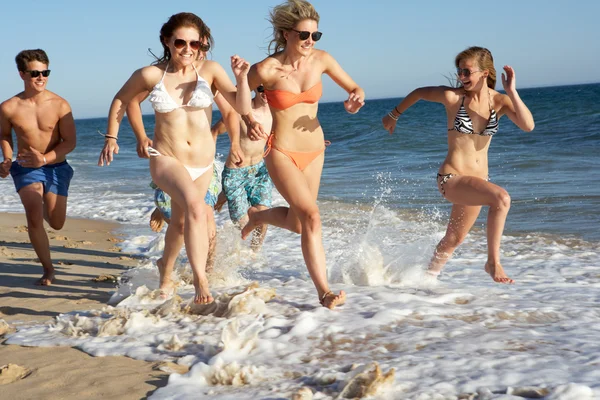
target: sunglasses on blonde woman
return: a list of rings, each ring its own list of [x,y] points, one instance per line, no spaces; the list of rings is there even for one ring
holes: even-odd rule
[[[37,70],[30,70],[24,71],[28,73],[29,73],[32,78],[36,78],[41,75],[44,77],[48,77],[50,74],[51,70],[48,69],[46,70],[41,71]]]
[[[471,74],[478,72],[483,72],[479,70],[475,71],[469,71],[471,70],[464,68],[466,69],[457,68],[457,72],[456,73],[458,77],[463,76],[466,78],[468,78],[472,75]]]
[[[322,35],[322,32],[317,31],[310,33],[312,32],[304,31],[299,31],[294,29],[290,29],[293,31],[297,33],[298,33],[299,39],[302,40],[306,40],[311,36],[313,41],[319,41]]]
[[[182,39],[175,39],[173,43],[173,44],[176,49],[180,49],[184,48],[188,43],[190,47],[190,48],[195,51],[202,50],[200,51],[206,52],[210,50],[210,44],[204,44],[199,41],[190,41],[188,42]]]

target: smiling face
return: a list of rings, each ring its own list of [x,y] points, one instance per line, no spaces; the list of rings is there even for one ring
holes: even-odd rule
[[[200,50],[197,44],[205,42],[207,40],[201,41],[199,32],[196,28],[186,26],[175,29],[172,36],[166,40],[166,44],[168,47],[171,54],[171,60],[175,63],[185,66],[189,65],[195,61],[200,56],[201,58]]]
[[[458,78],[462,84],[465,90],[469,91],[478,90],[487,85],[487,76],[489,72],[481,69],[476,60],[472,59],[461,59],[459,62],[457,72]]]
[[[34,78],[29,71],[44,71],[48,69],[48,64],[43,63],[38,61],[31,61],[27,63],[26,71],[18,71],[25,84],[25,89],[32,89],[38,92],[43,92],[46,88],[48,77],[45,77],[41,74]]]
[[[293,30],[285,31],[286,45],[286,49],[297,52],[304,56],[308,56],[310,53],[316,42],[312,39],[312,34],[318,31],[318,23],[314,20],[308,18],[297,23]],[[304,32],[302,31],[311,33],[306,40],[300,39],[300,32]]]

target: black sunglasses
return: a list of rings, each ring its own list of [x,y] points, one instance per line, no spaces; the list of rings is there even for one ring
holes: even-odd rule
[[[259,93],[263,93],[264,91],[264,87],[265,86],[261,85],[257,87],[256,90]]]
[[[37,70],[26,70],[25,72],[29,73],[32,78],[37,78],[40,74],[44,77],[48,77],[50,74],[51,70],[48,69],[46,70],[41,71]]]
[[[314,42],[319,41],[322,36],[322,32],[317,31],[310,33],[312,32],[304,31],[300,31],[293,29],[290,30],[297,32],[300,40],[307,40],[311,35]]]
[[[479,70],[475,71],[469,71],[471,70],[464,68],[466,69],[457,68],[457,72],[456,73],[459,78],[462,75],[467,78],[468,78],[472,75],[471,74],[478,72],[483,72]]]
[[[202,50],[200,51],[206,52],[210,50],[210,44],[204,44],[199,41],[192,41],[188,42],[182,39],[175,39],[173,43],[174,47],[177,49],[181,49],[183,48],[189,43],[190,48],[195,51]]]

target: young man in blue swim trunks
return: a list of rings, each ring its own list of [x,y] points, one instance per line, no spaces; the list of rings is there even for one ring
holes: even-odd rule
[[[248,213],[271,208],[271,201],[273,185],[268,173],[263,157],[266,140],[249,140],[246,125],[240,120],[240,130],[230,130],[229,135],[231,143],[230,151],[222,175],[223,191],[226,195],[231,220],[241,228],[248,222]],[[256,90],[255,96],[252,101],[252,114],[255,120],[261,124],[266,132],[271,132],[272,118],[263,86],[261,84]],[[251,245],[252,249],[256,251],[262,246],[266,233],[267,225],[261,225],[254,230]],[[216,210],[221,209],[217,204]]]
[[[20,51],[15,59],[20,76],[24,83],[24,91],[12,97],[0,104],[0,146],[5,160],[0,165],[0,177],[5,178],[10,173],[25,210],[29,238],[44,270],[43,275],[35,284],[45,286],[51,285],[55,279],[55,272],[51,258],[48,236],[44,228],[44,219],[54,230],[60,230],[65,223],[69,185],[73,175],[73,170],[67,162],[65,157],[76,147],[76,129],[71,109],[67,101],[46,88],[50,73],[48,56],[42,49]],[[17,156],[15,161],[12,160],[14,154],[13,149],[12,130],[15,131],[17,142]]]

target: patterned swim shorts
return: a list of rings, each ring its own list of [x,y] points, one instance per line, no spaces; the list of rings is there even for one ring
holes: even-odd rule
[[[262,205],[267,207],[271,207],[272,188],[273,186],[263,159],[259,163],[247,167],[237,168],[224,168],[222,177],[223,189],[228,202],[228,206],[231,220],[235,222],[239,221],[247,212],[251,206]]]

